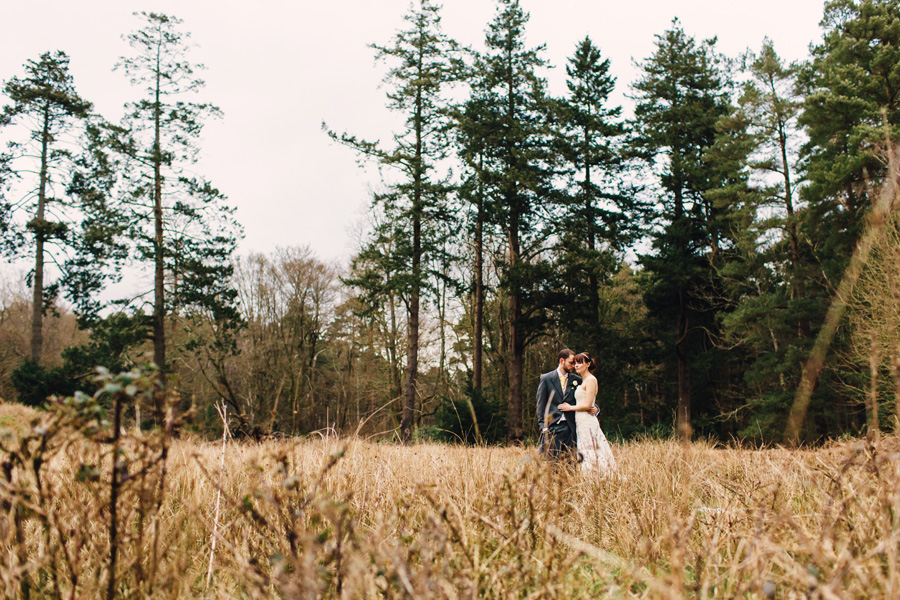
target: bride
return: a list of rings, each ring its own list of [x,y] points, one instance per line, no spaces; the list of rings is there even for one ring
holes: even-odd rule
[[[574,395],[576,402],[574,406],[567,403],[559,404],[559,410],[567,412],[575,411],[577,449],[581,457],[581,470],[586,473],[595,473],[603,475],[610,474],[616,470],[616,464],[609,444],[600,427],[598,419],[588,412],[594,404],[598,389],[598,380],[589,372],[595,361],[585,352],[575,356],[575,367],[577,374],[583,378],[583,384],[576,389]]]

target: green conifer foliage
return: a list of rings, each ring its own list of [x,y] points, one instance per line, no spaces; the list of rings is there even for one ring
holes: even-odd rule
[[[62,275],[72,249],[84,232],[79,226],[79,219],[83,214],[83,209],[68,188],[72,166],[80,149],[65,141],[68,134],[83,141],[83,131],[93,105],[78,95],[69,71],[69,58],[64,52],[43,53],[38,60],[30,60],[25,64],[25,77],[12,77],[3,88],[12,103],[3,108],[1,123],[22,131],[21,139],[10,140],[5,158],[0,160],[0,187],[14,176],[23,184],[13,189],[22,189],[21,198],[4,198],[0,206],[1,250],[12,256],[23,254],[33,259],[33,269],[29,276],[32,289],[31,360],[40,364],[43,344],[43,314],[55,301],[60,282],[48,283],[45,268],[47,261],[62,266]],[[26,213],[27,224],[22,228],[13,213]]]
[[[477,58],[471,80],[472,96],[478,102],[477,145],[480,149],[479,168],[484,190],[484,210],[505,241],[502,255],[497,257],[501,271],[500,291],[508,303],[508,408],[507,421],[508,439],[515,441],[523,439],[523,381],[525,349],[532,340],[543,333],[548,302],[545,291],[554,276],[547,261],[541,260],[540,251],[546,238],[543,228],[545,210],[551,207],[554,195],[552,188],[553,179],[549,166],[550,154],[549,104],[546,94],[546,82],[537,72],[545,63],[540,57],[543,47],[530,48],[526,46],[525,29],[529,17],[517,0],[499,0],[493,21],[489,25],[485,40],[486,51]]]
[[[801,73],[800,81],[805,97],[800,121],[810,138],[802,154],[808,184],[803,191],[803,198],[810,206],[804,225],[821,263],[822,274],[833,281],[840,278],[858,236],[863,217],[868,212],[885,178],[884,141],[887,136],[896,141],[894,130],[900,122],[900,4],[895,0],[835,0],[827,3],[821,24],[825,30],[822,42],[812,49],[813,58]]]
[[[351,282],[369,295],[397,294],[406,307],[407,321],[406,363],[400,435],[402,441],[409,442],[417,419],[417,384],[419,364],[420,326],[423,295],[434,292],[436,279],[441,275],[432,268],[445,243],[440,223],[449,219],[448,185],[436,167],[448,154],[448,127],[446,90],[459,76],[461,64],[455,43],[442,33],[439,6],[428,0],[421,0],[406,16],[406,29],[399,30],[390,46],[373,45],[377,58],[391,65],[384,81],[388,86],[388,108],[404,116],[403,130],[396,133],[390,146],[365,141],[350,135],[328,132],[333,138],[399,173],[399,181],[390,183],[388,192],[375,195],[375,206],[385,217],[373,233],[373,240],[355,262],[356,273]],[[375,290],[369,284],[379,281]]]
[[[220,110],[212,104],[193,102],[183,98],[202,89],[204,82],[196,74],[204,67],[188,61],[190,34],[180,31],[181,20],[164,14],[140,13],[144,26],[125,37],[134,52],[117,65],[143,93],[143,97],[126,105],[127,113],[117,136],[111,142],[121,162],[119,173],[122,205],[130,224],[129,234],[134,243],[133,256],[138,263],[153,265],[152,335],[155,361],[164,373],[167,365],[166,319],[181,314],[203,314],[227,332],[240,322],[234,306],[235,293],[230,280],[233,269],[231,258],[241,231],[223,194],[208,181],[194,175],[191,168],[198,160],[200,135],[206,119],[220,117]],[[227,335],[215,343],[228,345]]]
[[[850,338],[838,325],[860,267],[860,250],[866,255],[873,239],[863,231],[887,179],[888,147],[897,144],[896,126],[900,123],[900,4],[895,0],[835,0],[827,3],[821,24],[824,30],[823,41],[812,49],[813,58],[799,74],[800,89],[805,95],[800,121],[809,137],[801,156],[807,183],[800,192],[806,206],[799,234],[807,243],[813,265],[805,281],[814,326],[822,324],[806,364],[785,433],[791,441],[816,439],[823,434],[856,428],[859,423],[854,411],[835,411],[834,407],[846,402],[845,382],[859,380],[860,367],[832,360],[848,353]],[[816,417],[806,421],[808,411]]]
[[[765,39],[759,53],[748,53],[743,59],[743,72],[747,76],[730,122],[743,122],[743,134],[720,139],[720,149],[737,148],[748,157],[745,164],[757,184],[744,205],[740,221],[734,222],[734,229],[738,234],[737,251],[721,274],[731,307],[722,317],[723,340],[730,358],[742,373],[742,384],[733,390],[734,402],[730,408],[735,433],[743,439],[781,440],[792,392],[799,380],[801,359],[808,350],[811,325],[805,281],[809,267],[805,241],[801,238],[798,224],[803,212],[798,203],[799,173],[797,159],[802,138],[797,122],[801,99],[795,91],[797,65],[785,65],[769,40]]]
[[[705,345],[702,337],[712,315],[709,303],[718,293],[710,288],[710,265],[720,263],[726,242],[721,234],[727,209],[707,193],[723,184],[726,173],[709,163],[707,156],[718,138],[717,123],[729,111],[724,83],[717,64],[718,58],[714,49],[715,39],[698,43],[686,34],[676,18],[671,29],[657,37],[655,53],[641,64],[643,75],[634,85],[637,102],[636,111],[637,143],[654,166],[659,182],[660,219],[653,240],[654,253],[641,258],[650,278],[646,299],[648,306],[663,323],[669,323],[664,343],[675,354],[677,386],[677,422],[680,434],[688,438],[691,430],[692,373],[698,370],[697,355]],[[709,373],[708,363],[702,372]]]
[[[634,183],[635,165],[629,159],[627,130],[621,116],[621,107],[610,105],[610,94],[614,91],[615,80],[610,74],[610,60],[602,57],[599,48],[587,37],[576,45],[576,50],[566,66],[568,95],[555,103],[555,138],[553,147],[557,157],[557,169],[564,175],[566,184],[562,191],[560,212],[553,220],[561,245],[558,271],[564,274],[567,299],[560,308],[560,320],[578,332],[569,344],[589,350],[606,376],[614,377],[622,371],[614,365],[619,361],[605,352],[612,347],[609,323],[605,322],[606,306],[601,306],[602,289],[618,271],[623,250],[638,237],[644,207]]]

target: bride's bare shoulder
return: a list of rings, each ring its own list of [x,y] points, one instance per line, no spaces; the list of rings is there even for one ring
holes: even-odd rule
[[[590,374],[588,374],[584,379],[585,384],[591,386],[595,389],[596,389],[598,385],[598,381],[594,375]]]

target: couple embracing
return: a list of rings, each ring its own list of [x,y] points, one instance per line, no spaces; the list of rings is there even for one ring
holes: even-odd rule
[[[598,381],[590,372],[595,362],[586,352],[576,355],[572,350],[564,349],[558,354],[558,368],[541,376],[537,392],[537,416],[541,429],[540,443],[541,453],[553,458],[558,458],[574,452],[580,463],[581,470],[586,473],[611,474],[616,470],[616,464],[609,444],[601,429],[596,415],[598,410],[594,403],[598,389]]]

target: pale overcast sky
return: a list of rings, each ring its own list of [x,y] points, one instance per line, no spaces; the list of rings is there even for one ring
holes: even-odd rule
[[[179,17],[197,45],[193,58],[209,67],[204,76],[208,85],[197,98],[217,104],[224,112],[224,120],[208,123],[202,144],[202,164],[196,169],[227,195],[247,233],[240,252],[273,250],[276,246],[309,244],[320,258],[345,262],[353,248],[352,231],[369,206],[370,190],[380,183],[376,171],[359,169],[352,151],[333,143],[321,130],[321,123],[371,140],[389,136],[393,117],[385,109],[384,89],[379,89],[385,66],[375,64],[368,43],[388,43],[410,5],[409,0],[264,0],[240,3],[230,0],[42,0],[4,1],[0,31],[0,81],[22,73],[22,64],[46,51],[63,50],[69,54],[76,88],[108,119],[118,121],[123,103],[139,94],[112,65],[130,49],[120,37],[143,23],[131,14],[136,11],[160,12]],[[773,39],[777,51],[789,61],[806,58],[810,42],[819,41],[823,0],[761,0],[751,3],[716,0],[521,0],[531,17],[527,32],[531,45],[546,44],[545,59],[556,68],[548,73],[552,91],[563,93],[565,73],[562,67],[578,41],[589,35],[611,62],[620,102],[637,73],[632,60],[642,60],[653,52],[654,35],[663,32],[677,15],[687,33],[698,38],[718,36],[719,50],[733,57],[748,48],[758,50],[765,35]],[[444,32],[462,43],[479,49],[496,6],[491,0],[445,0],[443,11]]]

